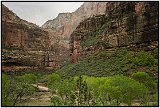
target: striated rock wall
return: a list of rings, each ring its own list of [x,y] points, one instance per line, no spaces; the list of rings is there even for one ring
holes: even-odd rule
[[[85,20],[79,24],[79,25],[76,29],[71,35],[70,47],[71,49],[71,60],[73,63],[78,61],[82,56],[93,54],[93,53],[102,49],[106,49],[118,47],[129,47],[133,49],[139,48],[143,48],[146,50],[151,50],[158,46],[158,2],[108,2],[106,5],[106,11],[104,15],[94,16]]]
[[[54,45],[55,38],[51,38],[54,37],[56,37],[57,42],[58,46],[63,47],[64,50],[59,50],[59,54],[57,51],[57,55],[59,56],[55,57],[60,59],[56,59],[61,63],[59,64],[63,64],[62,61],[65,61],[65,63],[70,62],[70,45],[69,47],[70,36],[72,33],[76,28],[79,24],[80,22],[90,17],[97,15],[105,14],[106,10],[106,2],[85,2],[82,6],[78,8],[75,12],[71,13],[60,13],[55,19],[47,21],[46,23],[42,25],[42,28],[46,30],[46,31],[48,30],[54,32],[50,35],[51,39],[51,46],[55,46]],[[58,48],[60,47],[56,47]]]
[[[6,70],[12,71],[16,70],[20,68],[21,69],[34,67],[38,68],[51,67],[57,67],[58,65],[56,61],[55,60],[51,60],[53,53],[51,50],[51,43],[49,35],[50,32],[42,29],[36,25],[32,23],[30,23],[26,21],[21,19],[15,14],[6,7],[7,6],[2,5],[2,62],[3,66],[2,70]]]

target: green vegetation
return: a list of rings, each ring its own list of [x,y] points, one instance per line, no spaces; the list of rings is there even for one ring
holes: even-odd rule
[[[2,94],[2,106],[14,106],[23,101],[23,98],[27,96],[33,95],[33,94],[35,91],[35,89],[31,84],[35,83],[36,77],[32,74],[26,74],[22,76],[17,76],[14,78],[9,76],[5,74],[2,74],[2,91],[3,89]]]
[[[98,37],[99,30],[95,30],[91,32],[88,32],[87,36],[88,36],[86,40],[82,41],[81,45],[87,47],[88,47],[92,45],[97,45],[100,40],[101,40],[99,36]]]
[[[3,74],[2,75],[2,105],[6,106],[7,104],[8,106],[13,104],[12,103],[10,100],[11,100],[9,96],[8,98],[8,94],[10,91],[9,92],[10,82],[11,82],[9,77],[7,75]]]
[[[85,76],[73,77],[66,79],[65,79],[58,77],[58,80],[55,82],[59,82],[52,90],[56,91],[56,93],[51,97],[51,101],[54,107],[55,106],[120,106],[118,105],[123,104],[132,105],[136,99],[137,100],[139,101],[139,104],[143,105],[145,105],[141,103],[148,102],[147,98],[148,92],[147,88],[144,84],[137,81],[131,78],[121,75],[114,75],[116,76],[106,77],[93,77]],[[52,79],[53,83],[48,82],[50,87],[54,86],[55,84],[53,80]],[[58,75],[54,74],[51,75],[57,78]]]
[[[89,57],[84,58],[80,61],[74,64],[70,64],[61,68],[54,73],[48,74],[44,72],[42,73],[34,72],[28,72],[28,74],[21,74],[18,76],[7,75],[3,73],[2,76],[2,106],[17,106],[25,100],[29,100],[36,91],[32,84],[42,83],[48,87],[51,93],[50,100],[52,106],[122,106],[120,105],[131,106],[138,102],[138,106],[158,106],[158,78],[157,80],[158,67],[157,48],[152,52],[139,51],[139,52],[130,51],[125,48],[121,48],[121,49],[109,51],[105,51],[105,50],[98,52],[93,55]]]
[[[103,105],[108,105],[106,101],[106,100],[110,101],[109,103],[116,99],[117,105],[119,105],[121,103],[125,103],[129,105],[131,105],[133,100],[136,99],[142,99],[141,102],[144,99],[147,91],[146,87],[142,84],[130,78],[121,75],[117,75],[110,77],[106,77],[100,78],[102,77],[97,78],[93,77],[92,78],[88,78],[88,80],[90,87],[94,90],[95,94],[96,95],[97,95],[96,99],[99,97]]]
[[[157,59],[158,59],[159,55],[159,51],[157,47],[153,52],[154,58]]]
[[[154,57],[149,53],[142,51],[138,53],[133,56],[135,57],[130,60],[136,65],[139,66],[149,66],[150,67],[154,65],[155,64],[154,59]]]
[[[139,51],[141,52],[127,51],[129,50],[122,48],[124,49],[120,49],[113,51],[102,51],[95,54],[89,57],[87,57],[80,61],[74,64],[69,65],[61,68],[62,69],[57,70],[56,73],[61,75],[62,76],[66,77],[67,76],[84,75],[99,76],[105,76],[121,74],[126,75],[131,75],[131,73],[139,70],[140,72],[143,68],[143,70],[149,72],[151,71],[159,73],[158,72],[158,59],[154,59],[154,55],[149,52]]]

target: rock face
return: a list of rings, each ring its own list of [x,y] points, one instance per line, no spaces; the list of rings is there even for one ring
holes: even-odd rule
[[[72,33],[74,31],[81,21],[90,17],[98,15],[105,14],[106,10],[106,2],[85,2],[82,6],[78,8],[75,12],[71,13],[60,13],[55,19],[47,21],[42,27],[43,28],[47,31],[50,30],[50,31],[53,30],[54,34],[53,32],[51,36],[52,39],[49,41],[54,42],[55,40],[55,38],[52,38],[53,37],[58,37],[56,38],[60,41],[57,42],[58,45],[57,50],[60,46],[61,51],[60,49],[59,52],[57,52],[59,59],[56,60],[59,60],[60,64],[64,64],[70,62],[70,45],[69,47],[70,36]],[[53,44],[51,44],[51,46],[56,46]],[[64,61],[64,63],[61,62]],[[62,50],[63,49],[65,50]]]
[[[3,64],[2,70],[9,70],[29,68],[59,67],[66,64],[70,62],[74,63],[84,56],[88,56],[103,49],[109,50],[110,48],[125,47],[129,47],[133,49],[143,48],[146,50],[151,50],[158,46],[158,2],[85,2],[82,6],[72,13],[60,13],[55,19],[47,21],[41,28],[34,24],[26,21],[20,18],[6,7],[7,6],[2,5],[2,66]]]
[[[81,57],[92,54],[102,49],[106,49],[120,47],[129,47],[133,49],[139,48],[143,48],[146,50],[151,50],[158,46],[158,3],[156,2],[107,2],[109,3],[104,3],[106,8],[105,14],[91,17],[81,22],[71,35],[70,47],[71,49],[71,60],[73,63],[78,61]]]
[[[50,41],[49,36],[47,31],[45,31],[36,25],[32,23],[30,23],[26,21],[21,19],[15,14],[6,7],[7,6],[2,5],[2,62],[3,66],[2,70],[16,70],[35,67],[41,67],[54,66],[56,65],[54,61],[48,59],[51,58],[52,58],[52,52],[50,49]]]

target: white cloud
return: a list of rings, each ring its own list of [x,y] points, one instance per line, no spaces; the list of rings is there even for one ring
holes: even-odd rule
[[[83,3],[84,2],[3,2],[4,6],[5,5],[11,10],[15,13],[21,18],[28,21],[36,24],[40,26],[46,22],[48,20],[55,19],[53,18],[57,17],[58,13],[71,12],[73,12],[80,7]]]

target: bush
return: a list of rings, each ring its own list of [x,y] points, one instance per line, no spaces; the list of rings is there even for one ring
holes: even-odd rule
[[[133,78],[138,81],[142,83],[144,83],[148,80],[150,80],[150,78],[149,74],[148,74],[144,72],[137,72],[132,74],[132,78]]]
[[[2,105],[7,106],[14,106],[16,105],[23,100],[23,97],[27,97],[28,96],[33,95],[33,94],[35,91],[35,89],[31,84],[35,83],[36,79],[36,77],[32,74],[27,74],[20,76],[16,76],[16,77],[11,79],[11,78],[4,74],[2,74]]]
[[[108,91],[108,92],[113,98],[117,99],[117,105],[119,104],[118,101],[121,102],[128,103],[126,104],[131,105],[133,100],[136,99],[141,99],[143,100],[147,92],[147,88],[142,84],[135,80],[128,77],[126,77],[121,75],[118,75],[111,77],[111,80],[106,81],[104,88],[104,89]]]
[[[9,97],[10,92],[10,88],[11,84],[10,86],[11,81],[9,76],[5,74],[2,74],[2,106],[12,106],[13,102],[11,98],[12,97]]]
[[[53,105],[54,106],[60,106],[62,103],[61,99],[57,96],[52,96],[51,98],[51,102]]]
[[[90,77],[87,79],[86,80],[89,87],[93,92],[95,98],[94,98],[96,102],[100,102],[100,105],[106,105],[107,102],[113,103],[111,102],[115,100],[115,99],[117,100],[117,104],[118,106],[120,102],[127,103],[129,105],[131,105],[132,101],[139,98],[144,99],[145,95],[147,91],[147,89],[144,85],[133,79],[120,75],[115,75],[117,76],[107,77],[100,77],[94,78],[96,77]]]
[[[114,51],[106,51],[104,50],[94,54],[95,55],[89,56],[91,57],[84,58],[80,61],[76,62],[78,63],[68,65],[68,66],[63,67],[57,71],[55,72],[58,74],[59,74],[64,77],[69,76],[83,75],[100,76],[109,76],[118,74],[122,74],[126,75],[130,74],[130,72],[135,70],[139,70],[139,68],[144,67],[144,69],[149,68],[153,67],[151,66],[158,67],[158,59],[154,59],[153,55],[150,54],[150,52],[143,52],[145,51],[137,52],[129,51],[125,48],[121,48]]]
[[[157,59],[158,59],[159,55],[159,51],[157,47],[153,52],[154,58]]]
[[[141,83],[143,83],[147,88],[153,92],[156,88],[157,87],[155,82],[153,78],[151,76],[150,77],[148,73],[142,72],[137,72],[132,74],[132,78],[140,82]]]
[[[138,52],[135,57],[131,60],[135,65],[140,66],[149,66],[150,67],[154,65],[154,60],[153,56],[149,53],[142,51],[140,52]]]
[[[18,75],[16,79],[19,81],[17,82],[29,83],[27,84],[32,84],[36,82],[37,78],[34,74],[24,74],[26,75],[19,76]]]
[[[56,90],[56,89],[60,83],[61,79],[61,78],[58,74],[52,73],[54,74],[51,74],[47,76],[48,78],[48,87],[52,89],[52,90]]]

